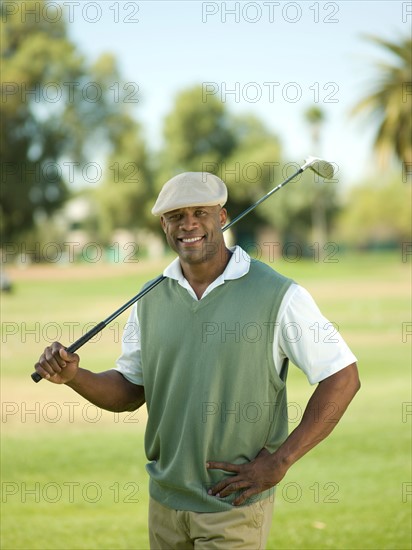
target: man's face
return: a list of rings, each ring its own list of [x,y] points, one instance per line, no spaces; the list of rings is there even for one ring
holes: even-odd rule
[[[227,219],[227,213],[225,209],[218,206],[201,206],[180,208],[166,213],[161,216],[161,223],[169,245],[173,250],[177,252],[181,260],[190,264],[202,263],[211,260],[214,256],[222,251],[222,246],[224,247],[223,235],[221,230]]]

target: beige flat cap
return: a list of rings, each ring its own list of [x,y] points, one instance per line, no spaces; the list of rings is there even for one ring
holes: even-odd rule
[[[219,177],[207,172],[185,172],[174,177],[165,183],[160,192],[154,206],[151,211],[153,215],[159,216],[167,212],[180,208],[196,206],[208,206],[219,205],[223,206],[227,200],[227,189],[225,184]]]

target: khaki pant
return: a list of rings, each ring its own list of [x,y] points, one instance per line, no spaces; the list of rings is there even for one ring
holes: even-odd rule
[[[168,509],[150,497],[149,505],[149,537],[151,550],[186,550],[190,549],[201,550],[264,550],[271,525],[273,510],[273,496],[262,501],[258,501],[248,506],[236,507],[229,511],[210,513],[201,513]]]

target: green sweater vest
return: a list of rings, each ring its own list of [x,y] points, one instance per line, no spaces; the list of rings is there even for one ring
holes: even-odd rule
[[[273,332],[282,298],[292,282],[261,262],[253,261],[247,274],[239,279],[229,280],[199,301],[194,300],[175,280],[168,278],[138,303],[138,316],[141,328],[141,347],[143,376],[148,415],[148,420],[145,437],[145,450],[149,462],[147,469],[150,475],[150,493],[153,498],[169,508],[199,512],[216,512],[230,509],[235,495],[220,499],[208,495],[207,490],[229,473],[218,470],[206,470],[206,462],[210,460],[243,463],[253,460],[264,446],[273,453],[288,435],[285,380],[288,366],[286,361],[280,377],[276,371],[272,354]],[[267,491],[258,497],[265,498],[271,493]]]

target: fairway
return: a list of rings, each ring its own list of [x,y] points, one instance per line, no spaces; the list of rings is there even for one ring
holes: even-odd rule
[[[148,486],[143,445],[146,411],[118,414],[99,411],[68,388],[44,382],[35,385],[30,378],[34,364],[45,346],[56,337],[68,345],[138,292],[143,282],[158,275],[171,258],[161,262],[108,265],[33,266],[24,270],[9,270],[14,282],[14,293],[2,295],[2,354],[1,358],[2,440],[2,461],[1,548],[7,550],[28,549],[119,549],[142,550],[148,548],[147,524]],[[334,262],[316,262],[310,259],[291,262],[281,259],[270,265],[305,286],[312,294],[326,316],[337,325],[358,359],[362,387],[333,435],[293,466],[277,489],[274,520],[268,545],[268,549],[407,549],[411,547],[411,504],[412,500],[411,451],[412,400],[411,395],[411,266],[399,252],[361,255],[340,254]],[[110,369],[120,352],[121,333],[128,316],[126,312],[80,350],[81,366],[96,371]],[[291,366],[288,384],[290,431],[296,426],[313,389],[299,370]]]

